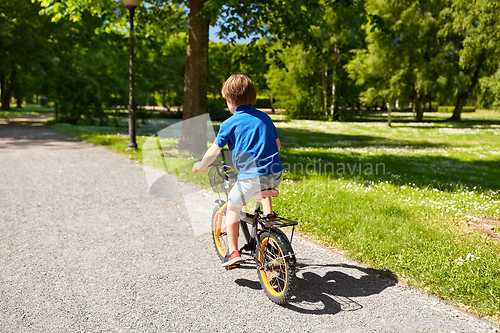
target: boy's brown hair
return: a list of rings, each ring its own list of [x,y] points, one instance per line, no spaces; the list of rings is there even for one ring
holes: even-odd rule
[[[254,84],[250,78],[243,74],[232,74],[226,81],[223,86],[221,91],[222,95],[225,99],[230,101],[234,104],[239,105],[251,105],[255,104],[256,100],[256,90]]]

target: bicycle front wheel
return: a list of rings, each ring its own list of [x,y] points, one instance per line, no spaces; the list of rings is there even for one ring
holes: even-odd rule
[[[217,205],[214,209],[212,216],[212,236],[215,248],[218,255],[221,260],[226,256],[226,252],[228,248],[228,243],[226,223],[226,211],[227,203],[221,206]]]
[[[296,281],[295,266],[295,259],[292,248],[285,235],[280,231],[271,229],[271,231],[265,231],[260,234],[259,238],[259,242],[264,258],[259,251],[258,258],[259,262],[264,266],[258,268],[258,274],[260,282],[268,298],[274,302],[281,305],[287,304],[293,295]]]

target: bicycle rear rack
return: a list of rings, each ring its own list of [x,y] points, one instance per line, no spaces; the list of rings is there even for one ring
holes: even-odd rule
[[[276,227],[282,228],[283,227],[294,226],[298,224],[298,222],[284,218],[278,216],[271,219],[261,218],[260,217],[259,222],[265,226],[265,228]]]

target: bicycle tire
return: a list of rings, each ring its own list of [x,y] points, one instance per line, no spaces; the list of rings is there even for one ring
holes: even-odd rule
[[[288,303],[293,295],[295,288],[296,281],[295,258],[290,243],[284,234],[277,229],[271,228],[271,230],[264,230],[259,235],[259,243],[266,259],[264,261],[259,250],[258,257],[258,261],[266,263],[263,268],[258,267],[258,274],[259,280],[267,297],[272,301],[280,305],[284,305]]]
[[[227,230],[225,222],[226,204],[222,205],[218,205],[214,208],[211,221],[212,229],[212,237],[215,248],[218,255],[221,260],[226,256],[226,252],[228,248]]]

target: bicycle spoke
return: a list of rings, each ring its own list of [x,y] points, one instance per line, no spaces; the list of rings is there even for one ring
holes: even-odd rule
[[[286,279],[282,278],[278,276],[276,279],[281,280],[283,283],[284,285],[286,283]]]

